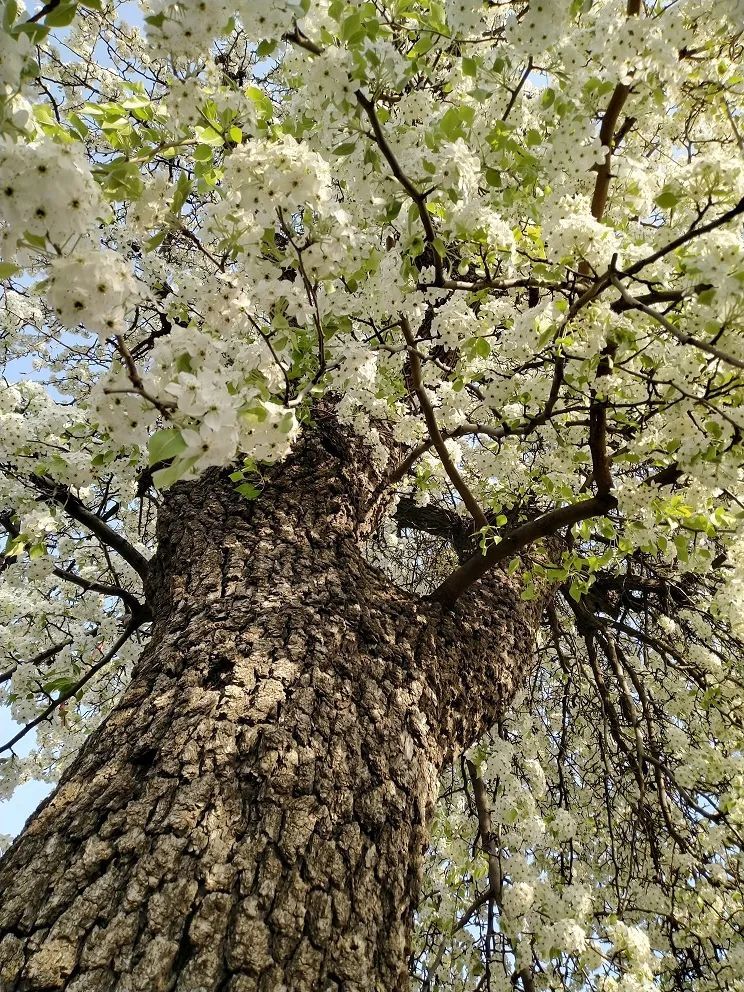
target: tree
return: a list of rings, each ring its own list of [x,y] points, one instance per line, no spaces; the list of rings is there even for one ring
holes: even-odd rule
[[[729,990],[744,989],[744,735],[742,402],[744,398],[744,92],[741,0],[447,0],[247,0],[150,4],[143,19],[109,0],[51,0],[33,14],[5,0],[0,104],[4,386],[0,395],[0,523],[8,538],[0,568],[0,700],[22,727],[0,752],[2,796],[30,776],[61,781],[0,862],[0,990],[14,990],[344,990]]]

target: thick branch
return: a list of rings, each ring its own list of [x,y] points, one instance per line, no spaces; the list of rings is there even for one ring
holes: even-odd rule
[[[436,505],[417,506],[411,498],[403,497],[398,502],[395,514],[395,519],[400,527],[422,531],[436,537],[441,537],[456,545],[466,539],[470,530],[460,516],[455,512]]]
[[[497,564],[517,554],[524,548],[538,540],[552,535],[561,529],[586,519],[604,515],[618,505],[615,497],[598,495],[587,500],[548,511],[507,534],[499,543],[492,545],[486,554],[475,554],[452,573],[432,595],[431,599],[451,606],[467,588]]]
[[[602,389],[601,380],[609,376],[612,368],[612,361],[617,349],[616,342],[610,342],[602,353],[596,374],[597,384],[593,390],[590,403],[590,418],[589,441],[593,470],[593,475],[598,495],[603,496],[609,495],[612,489],[612,480],[610,466],[610,459],[607,446],[607,419],[608,401],[606,397],[598,397],[598,392]]]
[[[475,764],[466,758],[466,765],[473,789],[478,819],[481,846],[488,859],[488,867],[490,888],[498,904],[501,900],[502,888],[502,875],[498,852],[494,843],[489,802],[484,782]]]
[[[603,217],[607,201],[611,176],[612,156],[619,139],[616,129],[620,115],[630,92],[630,86],[623,83],[618,83],[614,90],[602,120],[599,134],[600,142],[607,150],[604,160],[598,168],[592,200],[591,209],[592,216],[599,222]],[[641,8],[641,0],[629,0],[627,10],[628,16],[638,16]]]

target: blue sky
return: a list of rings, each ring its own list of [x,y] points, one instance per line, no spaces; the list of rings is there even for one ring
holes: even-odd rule
[[[0,803],[0,834],[7,834],[14,835],[19,833],[28,817],[42,800],[51,791],[51,787],[48,783],[36,782],[28,782],[18,788],[13,795],[11,799]],[[20,728],[10,717],[8,710],[0,707],[0,742],[4,742],[13,736]],[[23,748],[20,744],[17,750],[20,754],[25,753]]]

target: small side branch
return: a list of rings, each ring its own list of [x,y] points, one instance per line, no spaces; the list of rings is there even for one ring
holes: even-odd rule
[[[744,369],[744,361],[731,355],[714,345],[680,330],[666,317],[630,294],[618,277],[611,272],[610,277],[612,285],[617,289],[628,308],[638,310],[651,318],[661,325],[664,329],[680,343],[686,345],[691,345],[708,354],[738,369]]]
[[[78,692],[103,668],[112,660],[121,648],[140,625],[141,621],[130,623],[105,655],[88,670],[83,677],[51,703],[41,714],[27,724],[12,738],[0,748],[0,754],[10,750],[40,724],[45,721],[65,702]]]
[[[121,534],[116,531],[100,517],[87,508],[66,486],[51,481],[41,476],[33,476],[30,481],[33,486],[42,496],[65,511],[69,516],[96,536],[105,546],[115,551],[144,579],[148,570],[148,560],[129,543]]]
[[[404,316],[401,320],[401,327],[408,347],[413,387],[418,398],[433,445],[449,478],[479,529],[489,526],[483,511],[458,471],[450,455],[438,426],[433,408],[423,384],[420,359],[416,347],[416,342],[408,319]]]
[[[70,570],[55,566],[53,570],[54,575],[61,579],[77,586],[85,591],[95,592],[101,595],[120,599],[128,609],[132,616],[143,620],[150,619],[150,609],[130,592],[116,585],[98,581],[88,580]]]
[[[376,143],[389,165],[393,175],[406,192],[416,206],[424,230],[425,238],[432,250],[435,273],[435,284],[440,287],[444,282],[444,272],[442,262],[435,245],[436,237],[432,219],[426,204],[427,192],[419,190],[402,169],[385,135],[373,103],[359,89],[356,93],[357,100],[369,120]]]
[[[650,255],[638,261],[622,271],[618,271],[618,275],[624,277],[635,276],[646,267],[654,263],[688,242],[705,234],[709,233],[726,224],[744,213],[744,196],[732,208],[707,223],[700,226],[694,225],[688,230],[654,252]]]

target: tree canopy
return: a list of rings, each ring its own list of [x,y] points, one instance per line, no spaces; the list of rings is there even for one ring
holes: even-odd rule
[[[304,425],[330,409],[384,469],[380,516],[368,553],[399,582],[448,605],[492,568],[520,573],[525,601],[555,588],[539,638],[537,666],[511,713],[448,774],[434,827],[412,970],[423,990],[567,989],[624,992],[744,990],[744,651],[744,441],[744,3],[740,0],[157,0],[51,0],[34,11],[5,0],[0,47],[0,275],[4,279],[0,323],[0,524],[8,537],[0,567],[0,701],[23,727],[0,753],[0,798],[31,776],[53,780],[116,701],[149,628],[142,586],[162,491],[211,467],[227,467],[245,499],[262,497],[262,466],[284,459]]]

